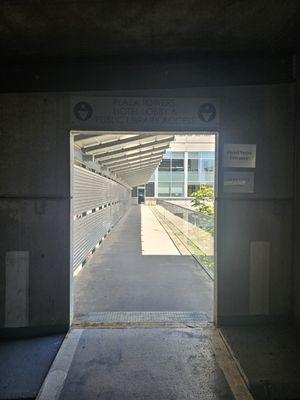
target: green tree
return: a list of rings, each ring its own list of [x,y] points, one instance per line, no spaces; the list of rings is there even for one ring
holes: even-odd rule
[[[193,206],[196,208],[196,212],[198,212],[207,215],[213,215],[214,213],[214,207],[213,203],[214,199],[214,190],[213,186],[205,185],[203,185],[195,192],[190,195],[194,198],[191,201]]]

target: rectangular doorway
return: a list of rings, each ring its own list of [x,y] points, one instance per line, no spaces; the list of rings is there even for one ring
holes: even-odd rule
[[[216,132],[183,133],[150,132],[94,133],[72,132],[73,170],[73,209],[72,213],[73,235],[73,271],[74,324],[94,323],[119,318],[131,319],[172,318],[213,320],[214,270],[215,266],[214,249],[214,197],[216,162],[215,151]]]

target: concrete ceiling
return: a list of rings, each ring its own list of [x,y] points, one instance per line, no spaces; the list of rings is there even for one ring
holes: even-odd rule
[[[283,1],[279,0],[251,0],[247,1],[235,0],[181,0],[154,0],[150,1],[98,0],[53,0],[49,1],[37,0],[2,0],[0,7],[0,56],[2,60],[16,59],[61,58],[76,58],[80,57],[99,58],[111,56],[146,55],[190,54],[198,53],[221,54],[238,54],[250,52],[280,52],[293,53],[299,49],[300,0]]]

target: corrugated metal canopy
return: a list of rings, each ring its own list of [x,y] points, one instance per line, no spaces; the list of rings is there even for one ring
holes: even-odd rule
[[[84,155],[92,155],[95,161],[117,175],[131,186],[135,186],[147,183],[147,182],[159,164],[166,150],[174,139],[174,135],[170,134],[142,133],[144,132],[126,133],[116,133],[82,132],[73,132],[75,145],[81,148]]]

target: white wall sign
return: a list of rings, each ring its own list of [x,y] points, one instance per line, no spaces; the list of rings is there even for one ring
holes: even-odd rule
[[[256,164],[256,144],[224,144],[223,151],[223,166],[226,167],[249,168],[255,168]]]
[[[226,193],[253,193],[254,191],[254,172],[244,172],[226,171],[223,175],[223,192]]]
[[[219,106],[216,99],[204,98],[171,98],[149,97],[110,97],[88,96],[71,96],[71,126],[72,130],[100,130],[121,131],[128,130],[169,131],[200,130],[215,128],[219,127]]]

